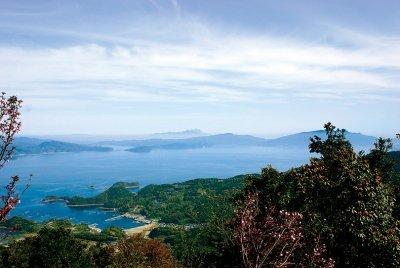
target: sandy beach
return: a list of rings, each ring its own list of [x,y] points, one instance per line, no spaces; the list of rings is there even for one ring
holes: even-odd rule
[[[148,235],[151,231],[152,230],[157,227],[157,223],[153,222],[152,223],[137,227],[133,228],[127,229],[124,230],[127,235],[130,236],[137,234],[143,234],[144,236],[148,236]]]

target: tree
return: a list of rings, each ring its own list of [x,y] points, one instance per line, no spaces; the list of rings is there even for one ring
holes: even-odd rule
[[[91,259],[86,249],[86,244],[75,238],[69,229],[45,227],[38,232],[37,236],[28,237],[23,240],[17,241],[9,245],[5,253],[3,253],[3,266],[8,267],[92,267]]]
[[[115,250],[112,259],[112,263],[111,267],[121,268],[126,267],[145,268],[149,267],[172,268],[177,267],[177,264],[170,251],[161,241],[154,239],[148,239],[140,235],[136,235],[131,237],[120,240],[115,247]]]
[[[292,171],[287,175],[295,186],[296,193],[292,203],[292,207],[298,206],[298,210],[304,214],[306,235],[311,237],[320,235],[325,239],[328,254],[333,257],[337,265],[341,266],[366,267],[376,266],[395,267],[400,266],[400,245],[398,223],[393,216],[394,198],[389,186],[384,181],[390,174],[382,163],[381,152],[388,149],[387,141],[379,140],[369,159],[362,154],[356,153],[345,136],[345,130],[339,129],[329,123],[325,125],[326,139],[315,137],[311,138],[310,152],[319,154],[321,156],[311,159],[310,163]]]
[[[320,266],[321,260],[324,265],[329,265],[331,257],[337,266],[366,267],[384,266],[389,267],[398,267],[400,263],[400,236],[399,223],[395,207],[396,188],[393,187],[394,176],[391,159],[386,156],[391,145],[389,140],[381,139],[377,141],[373,150],[367,154],[355,152],[351,144],[346,138],[346,131],[329,123],[325,125],[326,138],[314,136],[310,141],[310,152],[316,154],[306,165],[281,173],[270,167],[264,168],[260,177],[250,177],[246,179],[247,184],[240,211],[253,204],[249,201],[257,193],[254,209],[249,209],[248,226],[253,226],[247,233],[255,232],[261,234],[255,240],[270,239],[271,232],[263,229],[272,226],[283,229],[286,221],[279,220],[279,215],[275,211],[285,211],[289,213],[300,213],[303,217],[301,226],[302,230],[302,237],[299,247],[288,260],[292,259],[297,265],[311,263],[306,260],[312,260],[315,266]],[[272,243],[265,243],[264,247],[258,249],[262,257]],[[269,225],[265,222],[269,217],[274,220]],[[281,263],[280,259],[272,255],[272,260],[277,260]],[[278,246],[281,240],[271,245]],[[287,242],[286,248],[294,245]],[[318,258],[321,254],[328,257]]]
[[[313,241],[307,241],[303,234],[303,215],[298,212],[289,212],[282,210],[278,211],[273,205],[265,208],[260,201],[260,192],[256,190],[251,190],[246,196],[242,206],[237,210],[234,231],[234,235],[239,246],[244,266],[249,268],[270,267],[303,266],[314,267],[334,267],[334,259],[326,257],[326,246],[321,242],[319,238]]]
[[[380,138],[374,143],[374,147],[369,154],[365,155],[365,158],[368,162],[372,170],[380,174],[384,183],[393,183],[392,177],[393,178],[395,177],[394,170],[395,165],[395,161],[388,153],[393,147],[391,139]]]
[[[291,213],[283,211],[278,211],[274,208],[267,208],[266,217],[260,216],[258,201],[258,192],[252,192],[247,195],[244,207],[237,212],[237,222],[235,230],[235,237],[240,246],[243,262],[245,267],[256,268],[268,266],[277,267],[283,267],[294,263],[294,251],[301,247],[302,233],[301,221],[303,216],[299,213]]]
[[[238,267],[242,267],[241,260],[237,246],[234,242],[233,233],[230,224],[223,220],[212,219],[209,223],[204,224],[200,224],[192,228],[176,227],[165,227],[157,228],[150,233],[150,237],[155,237],[163,240],[171,249],[174,255],[183,267],[227,267],[231,268]]]
[[[4,92],[0,94],[0,165],[0,170],[10,160],[16,148],[12,145],[15,137],[15,134],[18,133],[21,127],[20,116],[20,110],[22,101],[17,98],[18,97],[12,96],[7,99]],[[19,176],[12,176],[10,181],[6,188],[6,193],[0,197],[4,205],[0,209],[0,221],[4,221],[11,210],[17,205],[19,201],[19,197],[16,193],[15,189],[16,185],[19,180]]]
[[[126,235],[122,228],[111,226],[103,230],[102,231],[101,233],[107,236],[111,237],[115,237],[116,239],[120,239],[124,237]]]

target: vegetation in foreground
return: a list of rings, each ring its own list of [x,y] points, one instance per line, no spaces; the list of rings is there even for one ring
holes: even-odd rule
[[[19,217],[13,217],[0,224],[0,233],[3,238],[1,244],[8,244],[14,241],[23,239],[27,237],[36,236],[43,228],[61,228],[70,230],[75,237],[88,242],[114,242],[124,236],[124,231],[120,228],[111,226],[111,227],[106,228],[100,232],[86,224],[74,224],[67,220],[50,220],[43,223],[39,223]]]
[[[177,267],[177,264],[169,250],[163,243],[158,240],[147,239],[141,236],[125,237],[121,238],[116,244],[109,244],[98,242],[89,241],[80,237],[70,228],[63,226],[45,226],[35,235],[26,237],[22,240],[17,240],[12,242],[6,247],[0,247],[1,254],[0,267],[144,267]]]

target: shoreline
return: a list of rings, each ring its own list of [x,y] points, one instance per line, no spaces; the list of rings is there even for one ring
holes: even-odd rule
[[[155,222],[151,222],[151,223],[144,225],[127,229],[124,229],[124,231],[127,236],[131,236],[139,234],[142,234],[147,237],[152,230],[154,229],[159,225]]]
[[[96,203],[92,204],[83,204],[75,205],[71,205],[67,203],[66,206],[71,207],[100,207],[104,205],[105,204],[94,204]]]
[[[148,224],[150,224],[154,222],[153,220],[149,219],[148,218],[144,216],[139,214],[135,214],[127,212],[120,215],[124,216],[122,217],[130,218],[136,221],[137,222]]]

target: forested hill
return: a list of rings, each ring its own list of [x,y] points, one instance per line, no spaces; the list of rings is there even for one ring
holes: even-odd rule
[[[166,223],[187,224],[209,222],[213,217],[228,218],[232,216],[234,209],[234,204],[233,199],[240,191],[243,188],[245,175],[224,179],[219,179],[215,178],[205,179],[196,179],[180,183],[157,185],[150,185],[140,190],[133,204],[130,206],[129,211],[143,215],[153,219],[158,219],[162,222]]]
[[[112,151],[112,148],[100,146],[93,146],[77,144],[65,142],[56,141],[52,140],[45,140],[33,138],[23,137],[19,137],[15,139],[13,144],[16,148],[16,155],[27,154],[39,154],[44,153],[67,152],[75,152],[92,151],[103,152]]]
[[[61,197],[71,206],[83,206],[87,205],[94,206],[96,205],[109,208],[115,208],[123,212],[128,212],[133,214],[137,214],[166,223],[185,224],[192,224],[208,222],[213,216],[230,218],[234,210],[234,204],[231,199],[243,188],[245,175],[241,175],[235,177],[224,179],[211,178],[191,180],[179,183],[156,185],[149,185],[139,190],[137,194],[134,194],[130,191],[121,183],[116,183],[104,192],[96,196],[87,198],[79,197]],[[61,199],[53,196],[52,196],[44,199],[48,202],[52,200],[56,201]]]

